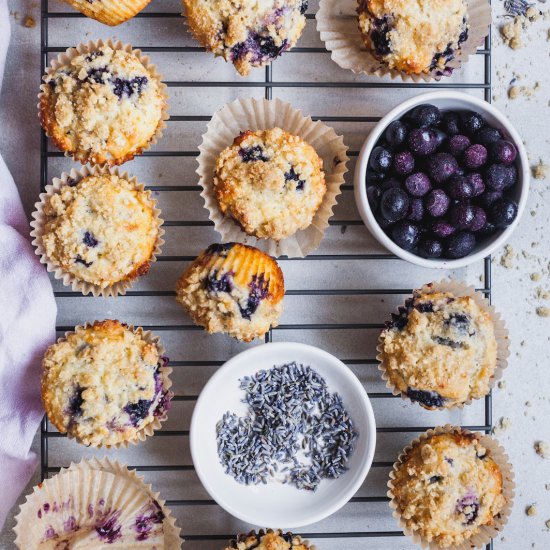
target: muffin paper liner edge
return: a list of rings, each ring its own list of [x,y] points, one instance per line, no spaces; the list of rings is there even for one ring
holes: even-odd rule
[[[389,505],[393,516],[399,524],[405,535],[409,537],[422,548],[427,548],[431,550],[443,550],[441,546],[433,542],[429,542],[424,539],[415,531],[407,527],[406,523],[399,512],[398,507],[393,491],[393,484],[396,469],[403,461],[412,448],[433,435],[458,432],[467,434],[474,433],[478,438],[481,444],[490,451],[492,458],[501,470],[503,482],[502,491],[505,501],[502,511],[494,518],[495,524],[491,526],[481,526],[478,533],[461,543],[446,547],[445,550],[470,550],[474,548],[482,548],[502,531],[508,520],[512,510],[516,487],[514,471],[507,454],[499,442],[490,436],[477,432],[472,432],[463,428],[446,424],[427,431],[421,434],[405,447],[392,467],[387,485],[388,489],[387,495],[390,499]]]

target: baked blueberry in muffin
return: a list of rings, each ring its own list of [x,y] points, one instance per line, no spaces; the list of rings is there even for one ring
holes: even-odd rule
[[[157,217],[155,211],[155,201],[151,199],[150,192],[142,189],[132,182],[110,173],[97,174],[85,177],[77,182],[69,182],[44,200],[42,210],[45,217],[40,239],[48,262],[70,274],[78,280],[87,282],[104,289],[121,281],[129,281],[148,272],[151,260],[158,241],[161,221]]]
[[[293,535],[290,533],[284,533],[278,529],[277,531],[269,530],[267,532],[261,531],[259,533],[253,532],[246,535],[239,535],[236,539],[231,541],[229,546],[224,549],[226,550],[309,550],[313,548],[298,536]]]
[[[284,281],[282,272],[273,258],[257,249],[243,244],[227,243],[212,245],[201,254],[180,277],[176,288],[177,300],[189,314],[195,323],[203,327],[210,333],[226,333],[240,340],[249,341],[262,336],[272,327],[276,326],[282,311],[282,301],[284,294]]]
[[[455,296],[448,292],[424,293],[417,291],[394,316],[380,336],[381,360],[390,384],[413,401],[428,409],[449,408],[486,395],[490,389],[490,381],[494,374],[497,362],[497,346],[493,323],[489,313],[481,308],[471,296]]]
[[[185,7],[188,23],[197,40],[207,49],[233,63],[239,73],[244,76],[248,75],[251,69],[264,66],[295,45],[302,32],[306,22],[305,14],[308,4],[307,0],[182,0]]]
[[[468,37],[468,17],[466,0],[435,0],[428,2],[417,0],[358,0],[359,27],[365,44],[370,52],[379,60],[390,68],[410,74],[420,74],[435,71],[441,74],[448,73],[447,63],[460,53],[460,46]]]
[[[152,0],[63,0],[68,4],[85,15],[110,26],[115,26],[129,20],[145,8]]]
[[[42,399],[49,420],[61,433],[67,433],[85,445],[96,446],[111,446],[126,442],[136,442],[140,437],[140,433],[157,419],[164,420],[170,404],[171,394],[168,390],[169,385],[167,360],[160,355],[158,343],[144,336],[141,329],[132,330],[124,324],[114,320],[105,320],[86,327],[79,328],[48,348],[43,359],[42,390]]]
[[[59,149],[63,150],[83,163],[117,165],[131,159],[148,145],[161,125],[165,105],[164,87],[157,75],[152,73],[133,52],[102,45],[74,57],[55,69],[50,69],[45,76],[40,99],[40,116],[44,129]]]
[[[393,471],[390,491],[398,513],[409,529],[420,536],[424,541],[435,543],[438,547],[445,548],[463,543],[478,533],[483,526],[494,526],[505,504],[503,492],[503,472],[493,457],[491,451],[481,444],[479,435],[456,428],[448,433],[435,434],[416,442],[400,459]]]
[[[216,198],[223,214],[234,219],[247,234],[260,238],[279,240],[286,238],[310,226],[326,192],[326,187],[322,161],[313,148],[299,137],[278,128],[253,132],[248,131],[235,138],[234,143],[220,154],[216,162],[214,181]]]

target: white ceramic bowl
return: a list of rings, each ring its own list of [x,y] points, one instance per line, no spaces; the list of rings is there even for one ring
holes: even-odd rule
[[[489,255],[504,244],[510,237],[519,222],[527,203],[530,173],[527,155],[521,138],[508,119],[499,111],[488,103],[468,94],[451,91],[439,91],[416,96],[399,105],[382,118],[369,135],[362,147],[357,161],[355,173],[355,196],[358,209],[363,221],[374,237],[385,247],[395,255],[414,264],[424,267],[447,269],[460,268],[471,264]],[[378,140],[389,124],[402,116],[416,106],[425,103],[431,103],[444,110],[472,110],[481,113],[489,124],[498,128],[504,136],[515,144],[518,150],[517,165],[519,179],[511,196],[518,204],[518,214],[513,223],[506,228],[483,240],[470,255],[459,259],[426,259],[400,248],[380,227],[369,204],[366,188],[366,174],[369,157]]]
[[[211,497],[230,514],[246,522],[260,527],[295,528],[316,522],[332,514],[349,501],[362,485],[372,464],[376,439],[376,429],[374,416],[370,401],[362,384],[349,368],[337,358],[322,350],[311,346],[297,343],[270,343],[248,349],[226,362],[207,383],[200,395],[193,413],[190,431],[190,445],[193,462],[199,478]],[[228,410],[242,416],[247,413],[247,406],[240,401],[244,398],[244,392],[238,388],[241,377],[293,361],[309,365],[326,380],[330,392],[338,392],[359,433],[354,451],[349,461],[349,470],[335,480],[323,480],[315,493],[276,482],[247,486],[236,482],[233,477],[225,473],[217,455],[216,424]]]

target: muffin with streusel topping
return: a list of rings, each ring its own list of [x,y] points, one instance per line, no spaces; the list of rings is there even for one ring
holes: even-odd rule
[[[97,172],[76,181],[70,179],[55,192],[46,195],[41,206],[44,217],[39,240],[48,262],[76,279],[104,289],[122,281],[130,281],[139,276],[147,273],[159,239],[161,222],[156,215],[155,202],[142,187],[115,174]]]
[[[302,540],[301,537],[279,531],[268,530],[267,532],[261,531],[259,533],[253,532],[247,534],[239,535],[236,539],[231,541],[229,546],[224,549],[227,550],[314,550],[314,547],[309,545],[307,542]]]
[[[234,143],[220,154],[216,162],[214,178],[214,187],[217,201],[223,214],[234,219],[247,234],[263,239],[282,240],[310,226],[326,192],[326,187],[322,160],[313,148],[298,136],[290,134],[279,128],[254,132],[248,131],[235,138]]]
[[[382,368],[388,379],[388,383],[404,395],[427,409],[450,408],[484,396],[490,391],[490,383],[497,366],[497,344],[494,324],[490,313],[481,307],[471,295],[456,296],[450,292],[428,292],[416,291],[389,323],[381,335],[379,349]]]
[[[41,87],[39,110],[41,121],[46,132],[58,148],[85,164],[106,165],[118,165],[130,160],[148,146],[158,130],[162,129],[165,107],[164,85],[157,74],[144,64],[137,53],[128,49],[117,49],[108,44],[94,46],[75,56],[76,50],[69,50],[64,61],[54,61],[43,79],[45,83]]]
[[[358,0],[359,27],[364,42],[369,52],[382,63],[393,69],[409,74],[419,74],[437,71],[444,75],[447,64],[461,53],[461,45],[468,39],[468,8],[466,0],[433,0],[429,2],[418,0]]]
[[[134,330],[116,320],[105,320],[77,329],[48,348],[43,359],[42,388],[42,400],[49,420],[60,432],[69,434],[81,443],[91,446],[112,446],[127,442],[135,442],[145,437],[144,431],[157,420],[165,420],[171,397],[170,390],[169,371],[157,340],[144,333],[140,328]]]
[[[149,4],[151,0],[100,0],[99,2],[91,0],[63,0],[68,4],[85,15],[102,23],[112,26],[118,25],[127,21],[139,13]]]
[[[468,542],[486,527],[494,527],[501,523],[501,515],[506,505],[504,486],[510,476],[508,464],[499,464],[499,460],[490,449],[482,444],[481,439],[487,436],[449,427],[448,431],[440,429],[417,440],[400,456],[390,476],[389,496],[397,514],[409,531],[428,543],[434,543],[439,548],[446,548]]]
[[[198,41],[207,49],[233,63],[238,72],[243,76],[247,76],[252,68],[262,67],[295,45],[305,26],[306,20],[305,15],[308,5],[308,0],[183,0],[189,26]]]
[[[253,247],[236,243],[212,244],[191,264],[178,280],[176,290],[177,300],[189,314],[196,324],[202,326],[210,333],[226,333],[239,340],[249,341],[263,336],[272,327],[277,326],[282,310],[282,302],[284,295],[284,281],[282,272],[275,260],[268,255]]]

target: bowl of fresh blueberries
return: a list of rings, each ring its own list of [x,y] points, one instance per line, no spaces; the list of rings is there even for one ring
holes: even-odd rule
[[[461,268],[489,255],[507,240],[519,222],[527,201],[530,174],[527,155],[520,136],[506,117],[488,103],[465,93],[445,91],[420,95],[401,104],[380,120],[366,140],[359,154],[355,172],[355,198],[361,217],[373,236],[393,254],[417,265],[434,268]]]

